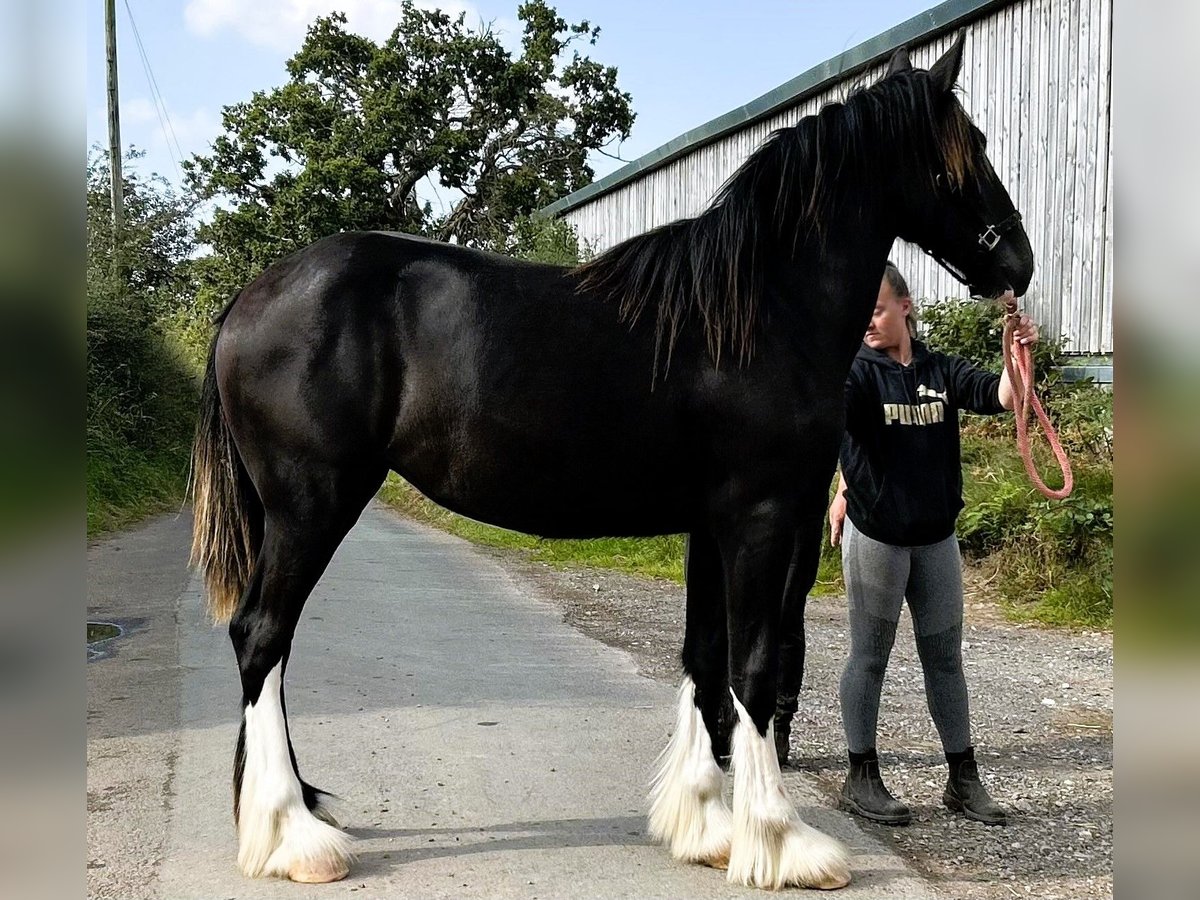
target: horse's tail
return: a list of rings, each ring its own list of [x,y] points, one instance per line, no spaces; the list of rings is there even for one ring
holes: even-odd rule
[[[215,370],[216,336],[210,349],[201,393],[199,416],[192,454],[190,485],[194,519],[190,563],[203,571],[209,612],[215,622],[222,623],[230,619],[249,580],[262,540],[263,506],[237,451],[221,405]]]

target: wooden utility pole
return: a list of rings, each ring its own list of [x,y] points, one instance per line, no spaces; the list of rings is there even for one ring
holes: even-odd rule
[[[124,221],[123,200],[122,161],[118,99],[118,82],[115,14],[115,0],[105,0],[106,55],[107,59],[107,98],[109,138],[111,192],[114,242],[118,247]]]

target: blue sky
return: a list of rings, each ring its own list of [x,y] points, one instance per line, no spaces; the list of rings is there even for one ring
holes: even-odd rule
[[[757,97],[815,65],[935,5],[931,0],[686,0],[560,0],[552,4],[570,23],[585,18],[602,29],[599,42],[587,50],[594,59],[617,67],[620,87],[631,93],[637,117],[630,140],[610,149],[630,161],[679,135]],[[397,19],[398,0],[117,0],[122,142],[148,152],[137,168],[179,181],[170,149],[177,142],[176,158],[204,151],[220,130],[220,109],[285,82],[284,62],[300,46],[307,22],[334,9],[347,12],[352,29],[381,41]],[[106,144],[103,2],[90,0],[87,34],[87,145]],[[418,4],[466,12],[468,22],[489,21],[510,45],[519,37],[516,0],[432,0]],[[135,24],[167,112],[167,128],[159,121],[131,22]],[[599,156],[592,161],[599,178],[622,163]]]

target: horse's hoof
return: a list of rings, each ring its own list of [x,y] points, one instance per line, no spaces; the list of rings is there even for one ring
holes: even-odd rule
[[[298,863],[288,872],[288,876],[291,881],[302,883],[329,883],[343,879],[349,874],[349,868],[346,864],[329,862],[324,865],[312,863]]]
[[[849,872],[844,872],[840,873],[833,873],[826,879],[820,883],[813,885],[816,889],[825,890],[835,890],[843,888],[850,884],[851,878]]]

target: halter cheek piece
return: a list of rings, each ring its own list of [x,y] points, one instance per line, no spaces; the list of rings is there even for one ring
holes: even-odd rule
[[[997,223],[987,225],[977,238],[977,242],[985,252],[991,252],[997,247],[1004,236],[1023,220],[1019,212],[1015,209],[1012,213]],[[964,284],[969,283],[966,273],[952,264],[937,252],[922,248],[926,254],[930,256],[958,280]],[[934,181],[940,186],[944,184],[945,179],[942,174],[937,174]]]
[[[978,239],[978,243],[988,251],[994,250],[1004,235],[1022,221],[1019,211],[1014,210],[1009,216],[994,225],[988,225]]]

